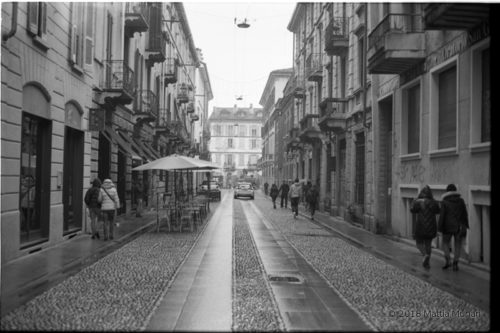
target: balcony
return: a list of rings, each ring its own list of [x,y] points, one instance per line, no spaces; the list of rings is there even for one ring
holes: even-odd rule
[[[190,101],[187,104],[186,108],[186,112],[189,113],[194,113],[195,109],[194,104],[194,102]]]
[[[167,40],[164,35],[162,31],[162,14],[160,9],[153,6],[150,10],[150,25],[149,34],[145,51],[146,62],[151,66],[155,63],[163,63],[166,59],[166,48]]]
[[[324,99],[320,104],[320,116],[318,122],[319,129],[323,132],[332,132],[336,134],[339,134],[344,132],[346,128],[346,119],[345,114],[347,99],[335,98],[328,97]]]
[[[135,111],[136,121],[139,120],[149,122],[158,120],[158,101],[156,95],[152,91],[148,90],[139,90],[136,96]]]
[[[149,27],[149,8],[146,3],[142,2],[140,3],[126,3],[125,16],[125,35],[129,38],[133,37],[134,33],[138,32],[140,33],[148,31]]]
[[[234,172],[236,170],[235,165],[235,163],[231,162],[224,162],[223,169],[224,167],[224,171],[229,172]]]
[[[288,138],[286,142],[286,150],[296,150],[301,149],[302,145],[299,138],[300,128],[298,127],[293,127],[289,132]]]
[[[304,76],[301,72],[300,74],[297,74],[295,78],[295,86],[293,90],[294,97],[297,98],[304,98],[305,96],[305,85]]]
[[[190,117],[191,122],[197,121],[199,120],[199,116],[195,114],[191,114]]]
[[[348,25],[347,27],[348,20],[344,17],[334,17],[327,26],[325,30],[325,50],[328,55],[332,56],[336,56],[344,54],[347,52],[349,46]]]
[[[169,110],[166,108],[160,108],[159,111],[154,130],[155,134],[155,135],[162,134],[168,134],[169,132],[167,125],[169,122]]]
[[[177,82],[178,76],[177,74],[178,70],[178,61],[175,57],[170,57],[165,60],[164,65],[166,69],[166,71],[164,75],[164,83],[166,87],[168,84],[172,84]]]
[[[320,53],[310,53],[306,60],[306,76],[309,81],[322,81],[323,76],[322,59],[322,54]]]
[[[490,11],[490,5],[483,3],[432,3],[424,5],[424,14],[425,30],[471,30],[477,27],[486,21],[489,21]]]
[[[367,54],[368,62],[368,70],[370,74],[400,74],[414,66],[425,59],[425,35],[423,31],[423,20],[421,15],[409,14],[388,14],[372,31],[368,37],[368,50]]]
[[[300,122],[300,132],[299,137],[301,142],[306,143],[312,143],[317,140],[320,140],[322,135],[319,129],[318,125],[318,121],[319,115],[317,114],[306,114]]]
[[[130,104],[133,100],[135,87],[134,72],[127,66],[123,60],[104,61],[104,71],[100,81],[100,89],[102,92],[99,96],[98,104],[107,104],[113,107],[117,105],[125,105]]]

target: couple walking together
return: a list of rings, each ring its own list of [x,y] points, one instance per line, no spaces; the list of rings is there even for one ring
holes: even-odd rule
[[[288,195],[290,198],[292,209],[293,214],[296,219],[298,215],[298,206],[302,191],[302,187],[300,183],[298,178],[296,178],[294,184],[290,188]],[[318,204],[319,192],[314,184],[307,192],[305,198],[308,203],[311,214],[311,219],[314,220],[314,214]]]
[[[430,269],[431,243],[436,236],[438,231],[443,234],[443,249],[445,257],[445,265],[441,268],[446,269],[452,266],[454,271],[458,271],[458,262],[462,245],[469,227],[467,211],[465,203],[458,192],[455,184],[449,184],[446,189],[446,193],[442,197],[441,206],[434,198],[432,192],[428,184],[421,190],[416,200],[412,201],[410,211],[417,214],[416,224],[414,236],[416,240],[417,247],[424,257],[422,265],[427,269]],[[454,257],[452,263],[450,254],[451,250],[451,241],[452,237],[454,241]],[[436,215],[439,214],[439,220],[436,225]]]
[[[105,179],[103,183],[97,178],[92,181],[92,186],[86,193],[84,201],[88,208],[91,222],[91,227],[92,239],[96,238],[99,239],[100,237],[98,230],[98,221],[102,219],[104,222],[104,240],[113,239],[114,237],[114,226],[117,210],[120,206],[120,202],[117,191],[111,179]]]

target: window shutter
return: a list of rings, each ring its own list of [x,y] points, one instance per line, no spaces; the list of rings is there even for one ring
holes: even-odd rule
[[[77,60],[77,28],[76,24],[73,24],[71,28],[71,41],[70,56],[70,60],[72,64],[76,64]]]
[[[93,47],[94,25],[94,8],[92,2],[87,2],[86,20],[85,35],[85,65],[92,65],[93,61]]]
[[[439,76],[439,126],[438,131],[439,138],[438,145],[438,149],[450,148],[456,146],[456,121],[457,113],[456,106],[457,108],[456,93],[456,67],[453,67],[442,72]]]
[[[38,29],[39,9],[39,3],[37,2],[28,2],[28,22],[27,26],[28,32],[34,35],[38,35]]]
[[[39,18],[40,22],[40,28],[38,32],[38,34],[41,38],[46,39],[47,29],[46,30],[47,24],[47,3],[45,2],[41,2],[40,5],[40,14]]]

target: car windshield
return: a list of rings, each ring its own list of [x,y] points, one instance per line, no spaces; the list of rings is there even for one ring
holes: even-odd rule
[[[241,189],[250,189],[250,185],[246,184],[242,184],[238,187]]]

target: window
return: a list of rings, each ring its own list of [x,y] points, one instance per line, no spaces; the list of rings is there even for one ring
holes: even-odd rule
[[[234,135],[233,132],[233,125],[228,125],[228,136],[232,136]]]
[[[239,154],[239,161],[238,165],[240,166],[244,166],[244,154]]]
[[[416,84],[403,90],[404,107],[402,117],[402,128],[403,144],[401,153],[404,155],[418,153],[420,150],[420,84]]]
[[[476,46],[472,53],[471,92],[471,111],[470,115],[471,137],[470,148],[476,151],[481,151],[481,148],[489,149],[491,138],[491,104],[490,100],[491,96],[490,73],[490,54],[489,39]]]
[[[239,141],[239,147],[240,149],[244,149],[245,147],[245,140],[240,138]]]
[[[257,148],[257,144],[256,141],[258,140],[252,139],[251,142],[251,148],[253,149]]]
[[[216,136],[221,136],[221,126],[219,125],[214,125],[214,131]]]
[[[246,136],[246,126],[244,125],[240,125],[239,128],[239,136]]]
[[[430,143],[431,154],[456,154],[457,138],[457,70],[456,63],[457,55],[434,70],[431,71],[430,86]]]
[[[47,38],[47,2],[28,2],[28,20],[27,29],[29,34],[33,37],[34,41],[38,42],[38,45],[48,49],[48,46],[45,46],[44,42]]]
[[[228,138],[228,148],[233,148],[233,139],[232,138]]]
[[[364,38],[360,37],[358,41],[358,80],[360,88],[363,84],[364,72],[364,65],[363,61],[364,57],[364,47],[363,49],[364,42]]]
[[[72,2],[71,5],[72,10],[71,43],[70,61],[75,69],[82,71],[85,65],[92,65],[94,55],[93,51],[94,21],[94,3],[90,2]]]

